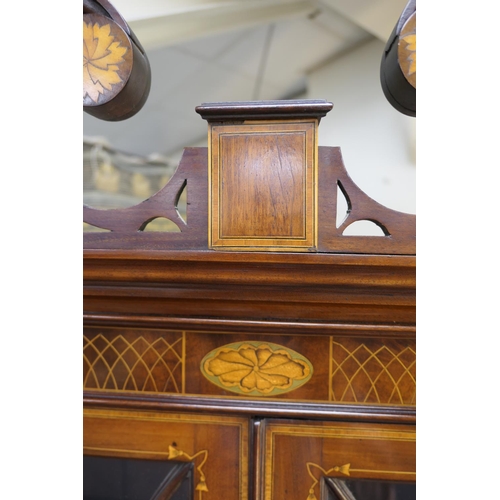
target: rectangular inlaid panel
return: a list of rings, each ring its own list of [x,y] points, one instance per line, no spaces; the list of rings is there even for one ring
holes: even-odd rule
[[[176,393],[184,393],[185,343],[185,333],[178,331],[120,328],[88,327],[84,329],[83,347],[84,389],[100,389]]]
[[[210,226],[211,247],[255,249],[286,249],[305,250],[316,246],[317,160],[317,149],[316,138],[317,120],[306,120],[295,123],[270,123],[248,122],[242,125],[211,125],[210,184],[211,228]]]
[[[275,238],[305,238],[305,228],[304,193],[307,168],[305,160],[305,131],[276,135],[251,133],[245,134],[221,134],[219,141],[221,158],[219,171],[220,177],[220,225],[219,230],[221,238],[267,238],[271,235]],[[280,187],[275,185],[275,176],[281,181]]]
[[[332,337],[330,347],[330,381],[329,400],[336,402],[371,404],[385,404],[411,406],[416,405],[416,342],[414,338],[407,339],[375,338],[338,338]]]
[[[178,331],[132,328],[120,328],[86,327],[84,331],[84,390],[129,391],[180,394],[289,399],[293,400],[377,405],[416,406],[416,338],[352,337],[341,337],[314,335],[281,335]]]
[[[320,500],[320,483],[322,477],[377,479],[395,481],[416,482],[416,433],[415,426],[374,424],[305,422],[280,420],[269,420],[264,422],[263,471],[264,485],[261,494],[262,500]]]
[[[223,498],[229,500],[248,500],[248,452],[249,426],[246,418],[189,414],[176,414],[149,412],[90,409],[84,409],[83,437],[84,441],[84,454],[89,455],[155,460],[190,461],[194,466],[195,500],[217,500]]]

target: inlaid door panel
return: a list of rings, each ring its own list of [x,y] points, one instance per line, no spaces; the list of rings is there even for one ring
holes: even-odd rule
[[[199,500],[248,500],[248,456],[249,424],[246,418],[208,415],[112,410],[102,410],[88,408],[84,410],[84,454],[88,456],[115,457],[150,460],[192,463],[194,479],[194,499]]]
[[[265,420],[262,429],[262,436],[263,445],[261,450],[263,483],[261,494],[262,500],[278,500],[285,498],[292,500],[311,500],[336,499],[335,490],[328,486],[327,478],[333,478],[337,480],[371,480],[412,484],[416,478],[415,447],[416,434],[415,427],[410,425],[346,423],[334,423],[306,421]],[[352,500],[348,496],[336,498]],[[357,500],[367,500],[363,498],[353,497]],[[400,500],[407,500],[406,496]],[[360,488],[359,483],[355,488]]]

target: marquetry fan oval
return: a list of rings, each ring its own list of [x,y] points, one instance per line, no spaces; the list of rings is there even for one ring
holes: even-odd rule
[[[83,106],[99,106],[111,100],[123,89],[131,74],[133,61],[133,52],[130,40],[120,26],[109,18],[96,14],[83,14]]]
[[[295,390],[309,381],[313,372],[313,367],[309,360],[300,354],[286,347],[266,342],[251,341],[229,344],[216,349],[208,353],[203,359],[200,367],[203,374],[209,381],[223,389],[240,394],[255,396],[273,396]]]

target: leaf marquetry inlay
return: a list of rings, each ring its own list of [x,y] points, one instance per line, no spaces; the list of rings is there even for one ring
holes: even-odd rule
[[[202,450],[198,452],[191,456],[183,451],[178,449],[170,444],[169,448],[168,459],[171,460],[176,459],[185,458],[193,463],[196,459],[201,457],[201,462],[196,468],[199,474],[199,480],[195,489],[199,495],[199,500],[202,500],[203,493],[209,491],[206,482],[206,477],[202,469],[208,458],[208,450]]]
[[[309,494],[306,500],[318,500],[315,494],[315,489],[319,482],[319,479],[312,473],[312,468],[316,469],[320,471],[322,475],[327,476],[333,473],[338,473],[346,476],[350,476],[350,464],[345,464],[341,466],[335,466],[327,470],[316,464],[312,462],[308,462],[306,465],[309,476],[313,479],[313,483],[309,490]]]
[[[406,80],[416,89],[416,11],[406,22],[401,32],[398,47],[398,59],[400,67]]]
[[[118,25],[105,17],[94,14],[83,15],[83,104],[87,106],[100,105],[112,99],[120,92],[127,82],[130,75],[133,51],[127,36]]]

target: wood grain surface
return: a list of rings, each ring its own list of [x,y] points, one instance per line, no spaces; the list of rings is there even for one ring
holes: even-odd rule
[[[210,127],[211,155],[209,159],[210,179],[209,206],[211,210],[211,246],[229,248],[234,247],[246,250],[310,249],[316,247],[317,153],[316,135],[317,119],[295,123],[257,122],[247,121],[244,125],[232,124],[215,124]]]
[[[216,321],[222,325],[226,321],[235,322],[266,321],[302,323],[305,332],[310,321],[330,327],[343,324],[368,325],[414,326],[416,310],[415,276],[415,257],[354,256],[303,254],[294,258],[298,254],[233,253],[217,252],[153,253],[86,252],[84,256],[84,314],[129,316],[140,315],[165,319],[174,318],[196,320],[204,319]]]
[[[230,500],[248,500],[248,472],[249,454],[248,446],[249,422],[247,418],[239,417],[169,413],[159,413],[111,410],[102,410],[87,408],[84,410],[83,435],[84,454],[89,455],[139,458],[157,460],[176,460],[193,462],[195,470],[195,489],[197,493],[197,500],[216,500],[224,497]]]
[[[178,168],[166,186],[157,193],[138,205],[124,209],[99,210],[84,206],[84,222],[110,231],[98,233],[83,233],[84,250],[108,249],[120,253],[127,251],[147,251],[149,256],[161,250],[208,250],[209,223],[208,148],[186,148]],[[371,199],[357,187],[349,176],[344,166],[340,149],[335,147],[318,147],[318,240],[317,253],[400,255],[416,255],[416,216],[391,210]],[[367,219],[383,228],[385,236],[349,236],[342,233],[351,223]],[[179,226],[180,232],[151,233],[143,231],[148,223],[158,217],[165,217]],[[339,186],[344,191],[350,210],[342,224],[337,228],[337,199]],[[182,220],[176,209],[180,194],[187,186],[187,224]]]
[[[416,478],[415,447],[416,435],[413,426],[369,425],[358,424],[276,420],[269,419],[262,422],[260,431],[263,444],[261,449],[262,461],[261,499],[266,500],[280,500],[284,498],[291,500],[318,499],[321,477],[360,478],[381,479],[414,482]]]
[[[197,109],[217,137],[207,148],[187,148],[173,178],[156,194],[132,208],[112,210],[83,209],[85,221],[108,232],[84,234],[83,273],[84,389],[84,450],[89,455],[192,462],[196,500],[319,500],[327,491],[324,478],[357,478],[415,482],[416,376],[416,217],[390,210],[370,198],[353,183],[344,167],[339,148],[315,146],[315,124],[330,108],[324,101],[305,102],[229,103]],[[381,228],[382,236],[347,236],[345,231],[353,222],[369,220]],[[156,233],[144,231],[148,223],[161,216],[178,225],[180,232]],[[187,187],[187,223],[176,212],[179,195]],[[345,196],[348,207],[345,219],[337,224],[338,196]],[[268,244],[300,242],[300,251],[289,246],[275,252]],[[275,120],[296,120],[288,131]],[[218,239],[228,246],[209,248]],[[217,168],[208,175],[211,161]]]

